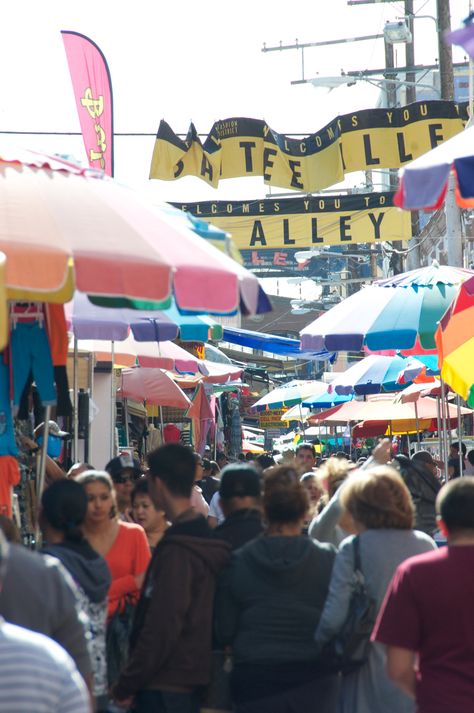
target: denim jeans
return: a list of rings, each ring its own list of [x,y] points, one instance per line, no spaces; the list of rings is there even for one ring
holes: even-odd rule
[[[200,709],[200,697],[197,692],[189,693],[183,693],[153,690],[139,691],[135,698],[135,709],[136,713],[199,713]]]

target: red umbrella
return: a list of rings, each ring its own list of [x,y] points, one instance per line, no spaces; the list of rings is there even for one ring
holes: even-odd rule
[[[151,369],[138,367],[133,369],[127,369],[122,371],[122,376],[120,392],[123,397],[158,405],[186,409],[190,404],[190,400],[176,383],[164,372],[159,369]]]

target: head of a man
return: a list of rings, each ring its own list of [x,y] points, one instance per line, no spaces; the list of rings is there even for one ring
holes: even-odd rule
[[[462,457],[465,458],[467,450],[466,446],[465,444],[461,442],[461,444],[457,441],[452,443],[451,442],[449,458],[459,458],[459,450],[461,447]]]
[[[215,459],[220,469],[222,469],[227,465],[228,461],[228,459],[226,455],[223,451],[217,451],[216,453],[216,457]]]
[[[258,471],[253,465],[238,462],[228,465],[222,470],[219,490],[220,502],[223,513],[227,517],[232,513],[238,510],[249,509],[259,509],[261,506],[261,480]]]
[[[463,539],[466,543],[474,544],[474,476],[464,476],[445,484],[437,495],[436,506],[440,528],[450,542],[457,543]]]
[[[196,463],[193,451],[184,445],[170,443],[160,447],[147,455],[148,469],[148,478],[150,494],[156,508],[165,512],[168,518],[172,521],[181,513],[191,508],[191,496],[195,478]]]
[[[142,475],[142,470],[140,466],[139,461],[128,454],[115,457],[108,462],[105,468],[106,472],[111,476],[116,493],[117,505],[119,512],[122,513],[131,508],[131,494],[135,483]]]
[[[316,462],[316,452],[312,443],[300,443],[297,447],[295,455],[295,467],[301,475],[312,470]]]

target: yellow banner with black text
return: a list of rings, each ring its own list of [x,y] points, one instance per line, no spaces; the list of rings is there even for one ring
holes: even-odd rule
[[[173,205],[207,221],[231,234],[234,243],[240,250],[306,248],[328,245],[377,242],[397,240],[409,240],[412,236],[410,213],[393,206],[393,192],[346,195],[322,195],[303,198],[271,199],[252,201],[225,201],[190,203],[174,203]]]
[[[262,176],[266,184],[306,192],[314,192],[343,181],[345,173],[374,169],[400,168],[461,131],[468,119],[466,105],[445,101],[424,101],[397,108],[364,110],[338,117],[317,132],[300,138],[276,133],[264,121],[250,118],[231,118],[215,122],[205,141],[201,142],[195,126],[191,124],[185,139],[180,138],[163,119],[160,123],[153,152],[149,178],[175,180],[184,176],[196,176],[217,188],[220,179],[250,176]]]

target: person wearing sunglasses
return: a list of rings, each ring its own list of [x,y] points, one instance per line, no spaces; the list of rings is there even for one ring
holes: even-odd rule
[[[116,497],[117,511],[120,519],[130,522],[134,522],[131,513],[132,504],[131,497],[132,491],[136,482],[142,475],[142,471],[140,467],[139,461],[128,454],[124,454],[113,458],[107,464],[105,468],[106,472],[111,476],[114,486]]]

